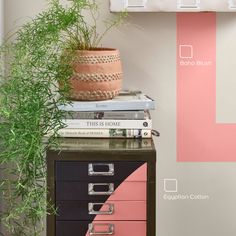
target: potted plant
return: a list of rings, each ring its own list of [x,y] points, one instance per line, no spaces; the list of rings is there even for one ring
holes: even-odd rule
[[[73,68],[74,74],[69,80],[69,85],[71,89],[70,98],[73,100],[104,100],[111,99],[118,95],[121,89],[122,81],[122,71],[119,51],[117,49],[107,48],[100,48],[93,47],[85,49],[78,49],[75,51],[75,55],[73,59]]]
[[[122,71],[119,51],[117,49],[100,47],[101,40],[108,31],[113,27],[120,24],[125,14],[121,14],[113,20],[109,22],[106,22],[106,27],[104,32],[100,34],[97,31],[97,5],[93,2],[88,6],[91,18],[92,25],[87,23],[83,17],[75,26],[69,28],[66,32],[65,37],[67,52],[69,52],[72,60],[73,76],[70,78],[69,83],[71,90],[70,98],[74,100],[101,100],[110,99],[118,95],[121,88],[122,78]]]
[[[0,49],[1,62],[0,69],[0,168],[5,178],[0,180],[0,198],[3,202],[0,212],[0,219],[4,229],[12,236],[38,236],[43,229],[43,219],[46,214],[53,214],[57,211],[52,204],[46,201],[47,190],[46,183],[46,167],[45,152],[48,147],[57,144],[57,131],[64,127],[63,120],[65,115],[57,106],[70,103],[67,97],[73,97],[74,93],[70,94],[71,86],[78,86],[74,82],[77,78],[78,74],[76,62],[92,61],[89,55],[84,57],[85,52],[77,53],[75,49],[89,50],[99,44],[100,38],[94,43],[97,38],[96,23],[96,18],[94,18],[95,25],[88,26],[83,15],[83,10],[88,10],[94,13],[97,9],[96,4],[88,0],[73,0],[69,6],[62,5],[59,0],[51,0],[48,9],[41,13],[35,18],[21,27],[16,33],[13,40],[5,42]],[[111,20],[104,33],[120,22],[123,17],[119,15],[115,20]],[[52,136],[44,143],[44,137],[49,131]],[[118,56],[114,56],[115,60],[118,60]],[[107,50],[113,52],[116,50]]]

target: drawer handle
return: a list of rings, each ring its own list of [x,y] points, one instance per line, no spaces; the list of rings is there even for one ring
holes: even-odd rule
[[[88,194],[91,195],[112,195],[110,194],[114,193],[114,184],[112,183],[89,183],[88,186]],[[96,186],[108,186],[108,191],[102,192],[95,191],[94,188]]]
[[[91,176],[114,176],[114,164],[110,163],[109,164],[105,163],[90,163],[88,166],[88,175]],[[108,167],[108,171],[106,172],[98,172],[94,170],[95,165],[96,166],[105,166],[105,167],[107,166]]]
[[[97,224],[90,223],[89,226],[89,235],[113,235],[114,233],[114,228],[115,230],[114,224],[103,224],[95,223]],[[96,231],[95,227],[97,226],[98,227],[107,227],[107,231]]]
[[[114,214],[114,204],[110,203],[89,203],[88,206],[88,210],[90,215],[110,215]],[[108,206],[108,210],[106,211],[98,211],[94,210],[95,205],[96,206]]]

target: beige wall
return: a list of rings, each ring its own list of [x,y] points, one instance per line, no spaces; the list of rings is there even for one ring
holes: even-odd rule
[[[4,9],[3,2],[4,1],[0,0],[0,45],[1,45],[4,32],[4,21],[3,23],[4,17]],[[0,170],[0,179],[2,178],[1,173],[1,167]],[[0,200],[0,212],[1,210],[1,198]],[[0,226],[0,233],[1,231],[1,224]]]
[[[0,0],[0,42],[1,44],[1,40],[3,36],[4,30],[4,9],[3,0]]]
[[[235,202],[236,196],[236,163],[176,163],[176,22],[174,13],[137,13],[129,15],[129,23],[109,34],[103,42],[103,45],[119,48],[123,59],[125,77],[124,88],[141,89],[156,100],[156,109],[153,113],[154,127],[161,132],[161,137],[156,140],[158,154],[157,173],[157,236],[236,236],[236,206]],[[220,13],[217,17],[217,100],[217,119],[221,122],[236,121],[236,103],[235,95],[236,85],[235,74],[236,62],[235,58],[236,46],[235,40],[236,36],[236,15]],[[39,12],[45,5],[44,0],[6,0],[5,16],[5,22],[7,32],[23,22],[25,18],[30,17]],[[178,200],[174,201],[164,200],[163,180],[173,178],[178,180],[178,194],[197,194],[210,196],[208,200]],[[108,0],[100,0],[103,17],[110,16]]]

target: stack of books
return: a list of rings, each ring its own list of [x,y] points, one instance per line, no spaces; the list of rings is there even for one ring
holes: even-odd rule
[[[111,100],[101,101],[74,101],[70,104],[65,106],[61,106],[58,108],[66,112],[66,118],[63,122],[67,125],[64,129],[59,130],[58,134],[63,137],[84,138],[151,138],[152,134],[152,121],[149,110],[154,110],[154,101],[150,98],[139,91],[123,91],[118,96]]]

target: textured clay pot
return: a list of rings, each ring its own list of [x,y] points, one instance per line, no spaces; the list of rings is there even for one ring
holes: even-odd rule
[[[98,48],[91,50],[80,50],[76,51],[75,58],[73,62],[73,67],[74,75],[69,79],[69,83],[71,88],[71,94],[70,98],[73,100],[105,100],[110,99],[118,95],[121,89],[122,81],[122,77],[123,77],[119,51],[115,49],[103,48]]]

